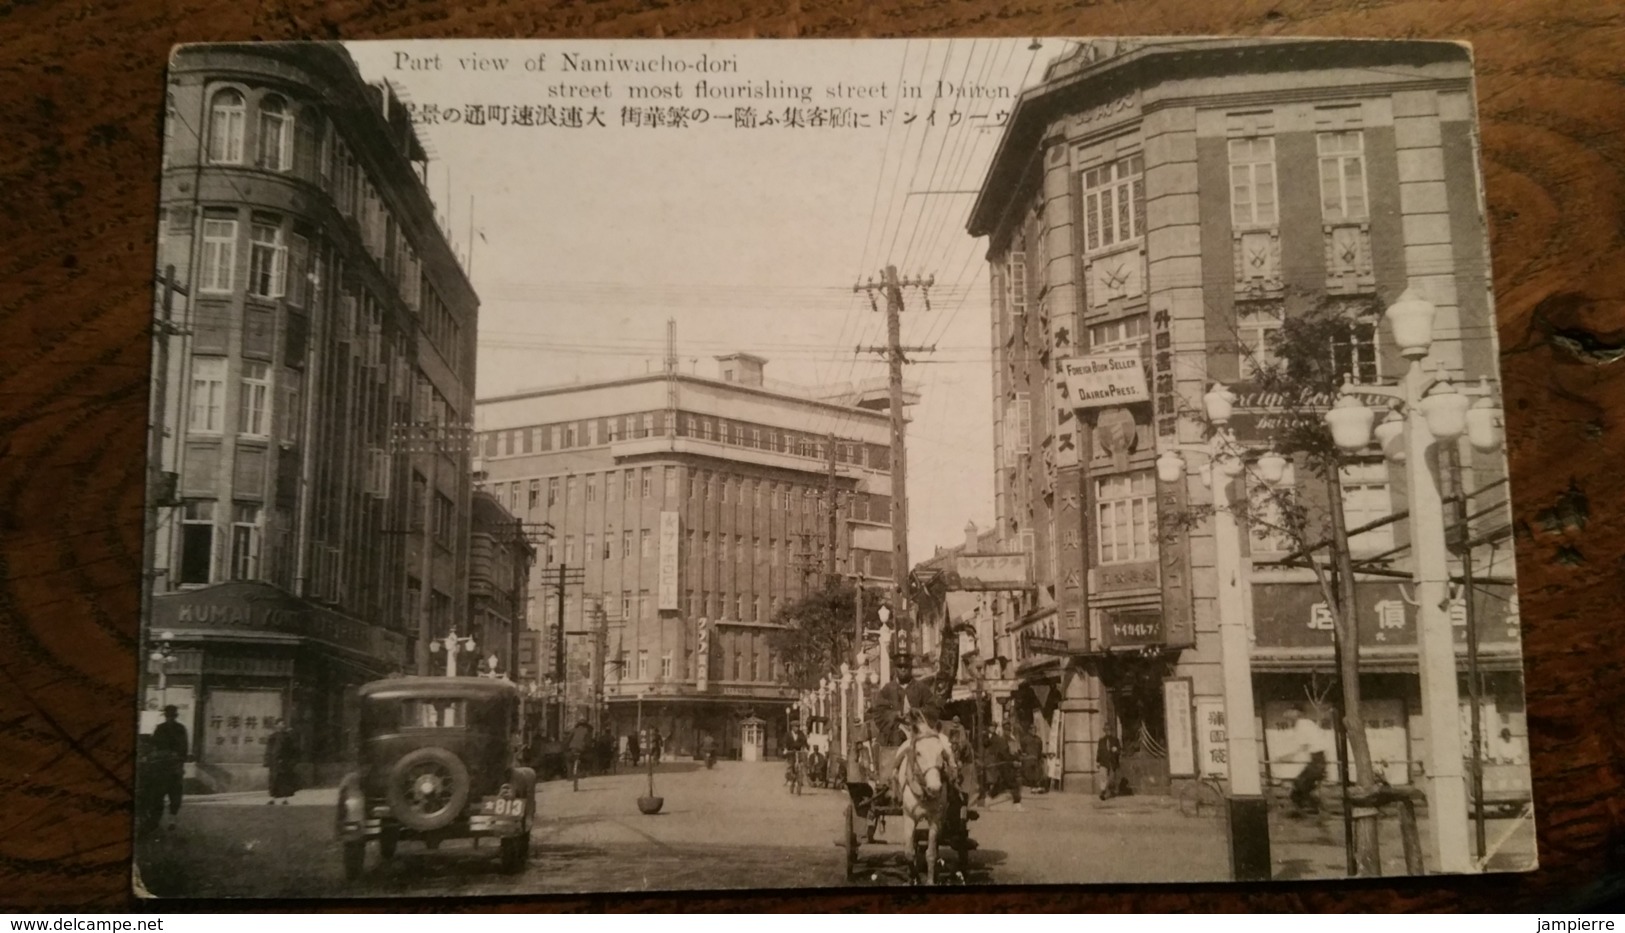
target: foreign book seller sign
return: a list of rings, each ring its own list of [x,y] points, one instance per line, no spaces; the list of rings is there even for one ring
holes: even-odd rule
[[[1096,354],[1081,358],[1060,360],[1064,384],[1072,408],[1086,408],[1119,405],[1150,400],[1142,357],[1139,350],[1135,350]]]

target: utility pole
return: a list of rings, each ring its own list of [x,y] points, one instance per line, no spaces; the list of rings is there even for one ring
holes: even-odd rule
[[[151,624],[152,602],[156,590],[157,560],[157,545],[160,510],[170,505],[174,497],[174,492],[165,470],[163,455],[167,425],[167,389],[169,378],[169,355],[170,337],[184,332],[172,323],[173,298],[176,293],[189,297],[189,292],[175,281],[175,265],[165,265],[162,281],[162,300],[154,321],[153,332],[155,347],[154,380],[148,458],[148,478],[144,517],[144,546],[142,582],[142,609],[145,621]]]
[[[427,454],[427,473],[423,495],[421,523],[422,534],[418,630],[415,663],[416,673],[426,677],[430,672],[430,643],[440,635],[433,630],[435,536],[438,531],[435,520],[438,491],[440,458],[448,454],[459,454],[468,451],[473,431],[467,424],[451,424],[431,419],[394,424],[391,430],[390,444],[393,452],[411,454],[418,453]],[[454,607],[448,614],[448,634],[454,632],[456,611]],[[457,529],[445,529],[449,536],[457,537]]]
[[[565,690],[566,674],[565,631],[565,596],[567,586],[583,584],[585,579],[585,567],[570,567],[561,563],[553,567],[552,579],[549,584],[555,589],[556,609],[554,636],[553,689],[556,693],[556,706],[550,722],[553,739],[563,738],[565,722]]]
[[[836,439],[834,433],[830,432],[826,440],[827,462],[827,475],[825,501],[827,527],[824,560],[824,571],[828,585],[833,586],[838,578],[837,560],[838,556],[838,524],[836,454]]]
[[[866,291],[874,308],[876,292],[882,293],[886,301],[887,327],[887,345],[883,347],[858,347],[859,351],[876,353],[885,357],[889,364],[889,411],[891,423],[891,468],[892,490],[890,514],[893,540],[893,606],[899,613],[899,623],[903,624],[904,583],[909,572],[907,539],[908,529],[907,473],[902,369],[908,353],[934,352],[934,347],[901,346],[900,316],[905,309],[903,288],[920,289],[925,310],[930,310],[929,290],[934,283],[934,276],[899,279],[894,265],[888,265],[878,283],[871,279],[867,283],[854,286],[854,291]]]

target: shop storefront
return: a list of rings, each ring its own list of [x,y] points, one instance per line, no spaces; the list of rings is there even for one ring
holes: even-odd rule
[[[1336,780],[1341,761],[1333,734],[1334,713],[1338,699],[1331,616],[1318,585],[1308,582],[1256,583],[1253,663],[1259,712],[1263,723],[1267,775],[1273,780],[1291,779],[1303,765],[1298,755],[1291,754],[1287,710],[1295,707],[1320,727],[1320,748],[1333,764],[1331,779]],[[1391,784],[1410,784],[1419,778],[1423,759],[1420,686],[1417,671],[1416,638],[1417,609],[1405,598],[1408,588],[1394,582],[1362,581],[1357,588],[1362,711],[1374,769]],[[1468,606],[1458,593],[1450,612],[1456,646],[1464,753],[1470,754],[1472,686],[1476,677],[1480,707],[1480,745],[1488,783],[1504,772],[1527,777],[1527,724],[1523,704],[1519,623],[1512,586],[1494,584],[1475,586],[1473,613],[1478,658],[1477,671],[1468,669]],[[1486,787],[1490,791],[1518,792],[1516,788]]]
[[[285,721],[292,730],[306,785],[336,782],[345,766],[356,721],[355,691],[360,685],[407,668],[406,636],[367,624],[297,598],[267,583],[237,582],[154,596],[151,631],[172,632],[176,662],[167,667],[161,690],[150,677],[145,702],[150,711],[175,704],[192,743],[194,760],[187,773],[203,790],[259,789],[266,786],[265,741]]]
[[[636,686],[606,685],[608,708],[607,728],[616,736],[660,734],[665,757],[691,759],[699,757],[702,736],[713,736],[720,759],[743,759],[748,744],[755,743],[758,757],[777,757],[785,739],[792,702],[787,689],[778,686],[759,688],[715,684],[703,695],[687,684],[661,684],[642,691]]]

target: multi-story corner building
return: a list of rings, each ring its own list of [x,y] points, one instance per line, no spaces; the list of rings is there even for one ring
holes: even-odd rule
[[[468,665],[468,673],[494,673],[518,680],[521,654],[520,636],[526,629],[531,573],[537,554],[531,531],[488,490],[475,489],[472,501],[469,573],[468,635],[476,641],[473,654],[485,664],[483,671],[477,663]]]
[[[1236,437],[1256,449],[1272,442],[1272,400],[1251,389],[1252,366],[1283,319],[1317,307],[1345,315],[1348,333],[1325,351],[1358,383],[1392,383],[1406,370],[1380,311],[1410,288],[1438,307],[1433,359],[1473,382],[1496,375],[1484,220],[1476,165],[1470,61],[1464,50],[1444,44],[1229,40],[1086,43],[1055,62],[1015,106],[969,221],[969,232],[990,240],[997,514],[1000,545],[1031,557],[1036,601],[1013,623],[1017,648],[1065,639],[1067,657],[1057,664],[1019,656],[1018,716],[1061,717],[1067,788],[1095,791],[1095,742],[1110,731],[1125,743],[1125,770],[1138,793],[1157,792],[1181,775],[1226,773],[1214,549],[1242,547],[1251,564],[1252,661],[1263,756],[1276,758],[1288,705],[1301,702],[1330,730],[1332,651],[1326,606],[1307,570],[1275,566],[1291,545],[1256,528],[1241,541],[1215,541],[1210,521],[1172,532],[1164,520],[1211,502],[1193,463],[1186,483],[1158,484],[1153,460],[1170,445],[1204,443],[1203,394],[1216,381],[1237,391]],[[1398,579],[1410,575],[1409,524],[1402,520],[1354,536],[1355,557],[1383,559],[1357,578],[1364,712],[1375,762],[1395,784],[1412,779],[1422,758],[1416,642],[1417,614]],[[1503,492],[1478,499],[1475,610],[1485,695],[1484,737],[1491,760],[1524,761],[1519,646],[1511,565]],[[1404,475],[1373,448],[1339,477],[1350,529],[1405,510]],[[1069,397],[1055,374],[1063,363],[1122,353],[1138,357],[1141,381],[1123,401]],[[1462,488],[1480,490],[1504,475],[1504,461],[1462,445]],[[1300,477],[1305,502],[1328,502],[1324,485]],[[1290,776],[1295,766],[1266,760],[1271,777]]]
[[[678,753],[692,753],[699,733],[711,732],[726,750],[751,755],[776,746],[795,695],[770,644],[774,613],[821,583],[829,569],[890,579],[890,450],[885,388],[808,389],[767,380],[762,358],[738,354],[720,358],[716,378],[675,371],[529,391],[478,401],[479,460],[490,491],[525,522],[552,524],[543,564],[531,577],[532,623],[550,630],[540,643],[536,667],[544,678],[558,680],[558,630],[565,638],[567,722],[608,714],[608,727],[618,734],[657,729]],[[555,585],[560,567],[584,570],[584,583],[565,587],[561,630]]]
[[[302,754],[320,770],[336,767],[345,752],[353,685],[428,662],[422,622],[433,636],[450,630],[465,613],[470,476],[465,426],[472,415],[477,298],[436,218],[424,181],[425,156],[403,107],[384,86],[368,85],[338,45],[182,47],[171,62],[158,250],[159,271],[172,266],[180,290],[166,316],[177,329],[161,351],[154,410],[163,439],[151,453],[173,482],[156,503],[157,544],[148,558],[155,583],[148,633],[171,632],[175,661],[166,668],[163,695],[149,689],[147,705],[177,704],[195,745],[199,775],[220,784],[263,779],[263,740],[280,720],[291,720]]]

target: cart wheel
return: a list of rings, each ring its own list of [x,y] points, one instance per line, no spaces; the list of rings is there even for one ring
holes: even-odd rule
[[[849,803],[844,810],[844,818],[842,832],[844,842],[845,860],[845,877],[848,882],[856,881],[856,875],[858,843],[855,827],[856,816],[852,807]]]

